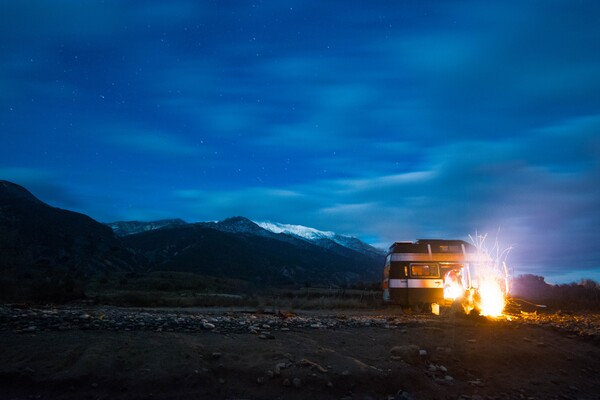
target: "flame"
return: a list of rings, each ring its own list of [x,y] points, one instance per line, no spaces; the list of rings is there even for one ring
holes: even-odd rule
[[[499,281],[493,277],[485,277],[480,283],[478,291],[480,299],[478,307],[482,316],[497,317],[501,316],[506,304],[505,292],[502,289]]]
[[[458,298],[462,297],[464,292],[464,288],[459,284],[454,282],[455,283],[445,286],[444,291],[444,299],[452,300],[456,300]]]
[[[511,248],[501,251],[497,240],[490,252],[485,245],[485,240],[488,235],[475,235],[475,238],[471,237],[473,243],[477,249],[477,253],[476,274],[478,282],[476,289],[477,296],[474,300],[475,305],[480,311],[480,316],[497,317],[501,316],[506,305],[509,289],[508,280],[508,269],[506,266],[505,260]]]

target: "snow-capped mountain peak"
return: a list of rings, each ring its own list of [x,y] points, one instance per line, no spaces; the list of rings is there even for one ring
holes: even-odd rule
[[[324,242],[331,241],[341,246],[360,252],[358,253],[367,254],[378,257],[382,256],[386,253],[363,242],[355,237],[342,235],[329,231],[321,231],[314,228],[297,225],[279,223],[275,223],[267,221],[262,222],[252,221],[257,225],[266,230],[278,234],[285,234],[315,243],[327,246]]]
[[[337,235],[333,232],[327,231],[321,231],[316,229],[299,225],[276,223],[268,222],[270,221],[260,222],[254,221],[255,224],[266,230],[276,233],[283,233],[309,240],[326,239],[332,239]]]

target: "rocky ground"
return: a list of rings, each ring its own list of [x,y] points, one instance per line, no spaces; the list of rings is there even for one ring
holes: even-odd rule
[[[403,313],[396,309],[366,311],[312,312],[262,312],[216,309],[128,309],[98,306],[45,307],[41,308],[4,305],[0,310],[0,399],[178,399],[182,398],[263,399],[267,398],[304,399],[308,397],[336,399],[600,399],[600,314],[520,313],[494,320],[478,317],[465,317],[445,311],[441,316]]]

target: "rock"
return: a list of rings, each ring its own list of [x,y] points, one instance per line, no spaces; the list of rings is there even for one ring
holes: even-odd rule
[[[281,370],[286,368],[286,363],[277,363],[274,369],[274,374],[278,376],[281,375]]]
[[[302,359],[296,363],[298,364],[296,365],[305,366],[309,366],[311,369],[315,369],[323,373],[328,373],[327,369],[318,364],[307,359]]]
[[[403,345],[399,346],[394,346],[390,351],[393,359],[402,360],[410,364],[415,364],[419,362],[419,358],[420,352],[419,347],[415,345]]]
[[[265,382],[265,378],[263,377],[258,377],[257,379],[257,383],[261,385]]]
[[[301,387],[302,383],[300,378],[296,377],[292,379],[292,382],[294,387],[299,388]]]
[[[447,368],[445,366],[441,365],[437,367],[440,371],[445,373],[446,371],[447,373]]]
[[[285,378],[282,383],[283,385],[287,387],[291,386],[291,383],[289,379],[287,378]]]
[[[267,372],[267,376],[270,378],[273,378],[275,374],[274,373],[272,370],[268,370]]]
[[[397,392],[396,399],[401,400],[416,400],[414,396],[407,392],[402,390],[400,390]]]
[[[275,339],[275,335],[274,337],[271,333],[266,332],[268,333],[263,333],[258,336],[259,339]]]
[[[211,323],[207,322],[203,322],[202,325],[202,326],[204,329],[208,329],[211,330],[215,328],[215,325]]]
[[[454,378],[449,375],[446,375],[444,378],[445,381],[449,383],[453,383],[454,382]]]
[[[219,359],[222,355],[222,353],[218,352],[213,352],[211,355],[213,359]]]
[[[448,347],[446,347],[438,346],[436,349],[437,352],[444,353],[448,354],[452,352],[452,349]]]
[[[420,357],[424,357],[427,356],[427,351],[423,349],[420,349],[419,351],[419,355]]]

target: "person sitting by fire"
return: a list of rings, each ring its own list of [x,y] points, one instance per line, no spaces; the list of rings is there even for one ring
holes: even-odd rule
[[[455,300],[463,295],[464,289],[462,282],[462,275],[460,270],[451,270],[444,276],[444,298],[449,299]]]

